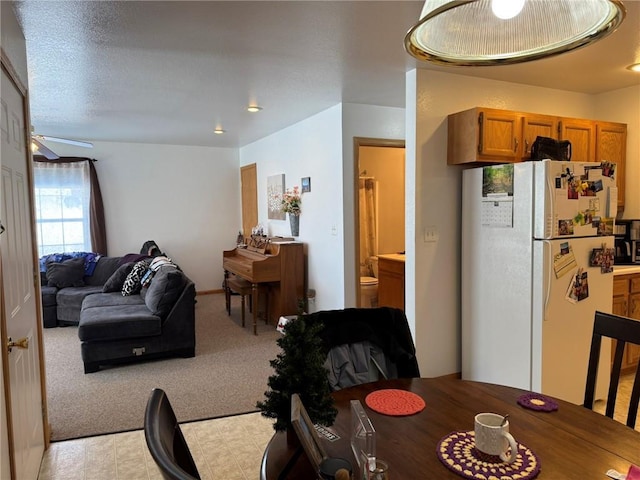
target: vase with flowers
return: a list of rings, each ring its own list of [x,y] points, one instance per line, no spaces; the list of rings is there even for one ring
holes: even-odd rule
[[[287,213],[288,213],[289,217],[292,236],[299,236],[299,217],[301,213],[301,194],[298,186],[295,186],[291,189],[287,189],[282,197],[282,210]]]

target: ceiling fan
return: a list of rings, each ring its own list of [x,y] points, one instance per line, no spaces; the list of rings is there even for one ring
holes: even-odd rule
[[[31,139],[32,143],[32,149],[33,153],[39,152],[49,160],[55,160],[60,158],[57,154],[43,144],[42,141],[48,141],[68,144],[86,148],[93,148],[93,144],[89,142],[56,137],[32,133]]]

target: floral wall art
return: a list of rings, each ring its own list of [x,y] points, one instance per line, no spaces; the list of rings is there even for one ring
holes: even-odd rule
[[[284,191],[285,179],[284,173],[267,177],[267,199],[268,203],[267,207],[269,219],[283,220],[286,218],[286,214],[282,209],[282,199]]]

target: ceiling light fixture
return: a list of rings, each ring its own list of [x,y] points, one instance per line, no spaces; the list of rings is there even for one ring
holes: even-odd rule
[[[640,63],[636,63],[628,66],[626,68],[631,71],[640,73]]]
[[[407,52],[419,60],[446,65],[469,66],[488,66],[512,64],[535,60],[567,52],[587,45],[613,32],[625,18],[626,12],[621,0],[426,0],[418,23],[409,30],[404,41]]]
[[[261,111],[263,108],[259,106],[255,105],[250,105],[247,107],[247,111],[254,113]]]
[[[217,134],[223,134],[227,131],[219,127],[217,127],[214,129],[214,133]]]

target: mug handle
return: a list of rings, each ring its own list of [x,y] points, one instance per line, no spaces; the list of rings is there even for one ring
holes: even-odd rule
[[[513,436],[508,432],[503,432],[503,436],[508,440],[510,446],[511,452],[508,458],[505,451],[500,454],[500,459],[507,463],[511,463],[515,460],[517,456],[518,450],[517,444]]]

